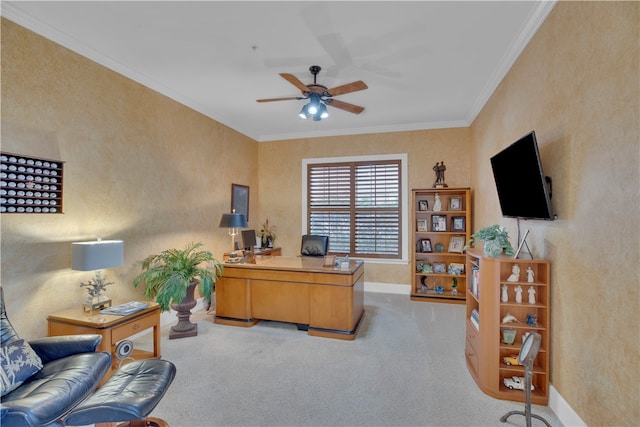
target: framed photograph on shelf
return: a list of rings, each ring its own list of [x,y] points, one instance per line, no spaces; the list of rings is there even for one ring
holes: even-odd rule
[[[446,263],[436,262],[434,263],[433,264],[433,273],[446,273]]]
[[[420,219],[418,220],[417,221],[416,228],[418,232],[426,232],[428,231],[427,224],[427,220],[425,219]]]
[[[432,227],[432,231],[435,232],[446,232],[447,230],[447,216],[445,215],[432,215],[431,217]]]
[[[450,196],[449,201],[449,210],[455,211],[458,210],[462,210],[462,197],[460,196]]]
[[[421,252],[432,252],[432,248],[431,241],[430,239],[423,239],[419,242],[421,243],[421,247],[420,248]]]
[[[247,221],[249,221],[249,188],[250,187],[236,184],[232,184],[231,205],[232,212],[244,214]]]
[[[450,240],[449,247],[449,252],[454,253],[462,253],[464,249],[465,241],[465,237],[463,236],[452,236]]]
[[[426,211],[429,209],[428,206],[428,201],[426,200],[420,200],[418,203],[418,207],[419,211]]]
[[[448,274],[457,275],[465,274],[464,273],[464,264],[462,263],[450,263],[448,267]]]
[[[458,232],[464,232],[466,229],[466,218],[463,216],[453,216],[452,219],[451,227],[451,231]]]

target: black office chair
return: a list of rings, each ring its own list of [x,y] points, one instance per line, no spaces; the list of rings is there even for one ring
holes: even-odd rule
[[[303,235],[301,245],[301,256],[314,256],[318,257],[325,256],[328,250],[329,238],[328,236],[318,235]]]

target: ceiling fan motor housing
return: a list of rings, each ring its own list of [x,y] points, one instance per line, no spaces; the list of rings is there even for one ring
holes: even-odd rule
[[[321,71],[321,67],[317,65],[313,65],[309,68],[310,72],[314,75],[314,84],[315,82],[315,78],[320,71]]]

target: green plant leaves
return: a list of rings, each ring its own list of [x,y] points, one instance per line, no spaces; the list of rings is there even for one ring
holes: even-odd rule
[[[134,280],[133,284],[135,288],[143,282],[145,287],[145,296],[148,300],[155,299],[162,311],[168,311],[172,302],[179,303],[186,297],[187,287],[194,280],[199,279],[199,293],[209,302],[216,282],[223,272],[223,264],[216,259],[210,251],[199,250],[203,243],[190,243],[183,249],[167,249],[158,254],[148,256],[142,263],[142,272]],[[206,266],[201,265],[206,262]]]

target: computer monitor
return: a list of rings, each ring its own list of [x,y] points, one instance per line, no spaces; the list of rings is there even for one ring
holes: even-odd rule
[[[243,248],[246,249],[253,249],[254,246],[256,246],[256,234],[255,230],[252,229],[248,230],[241,230],[242,236]]]

